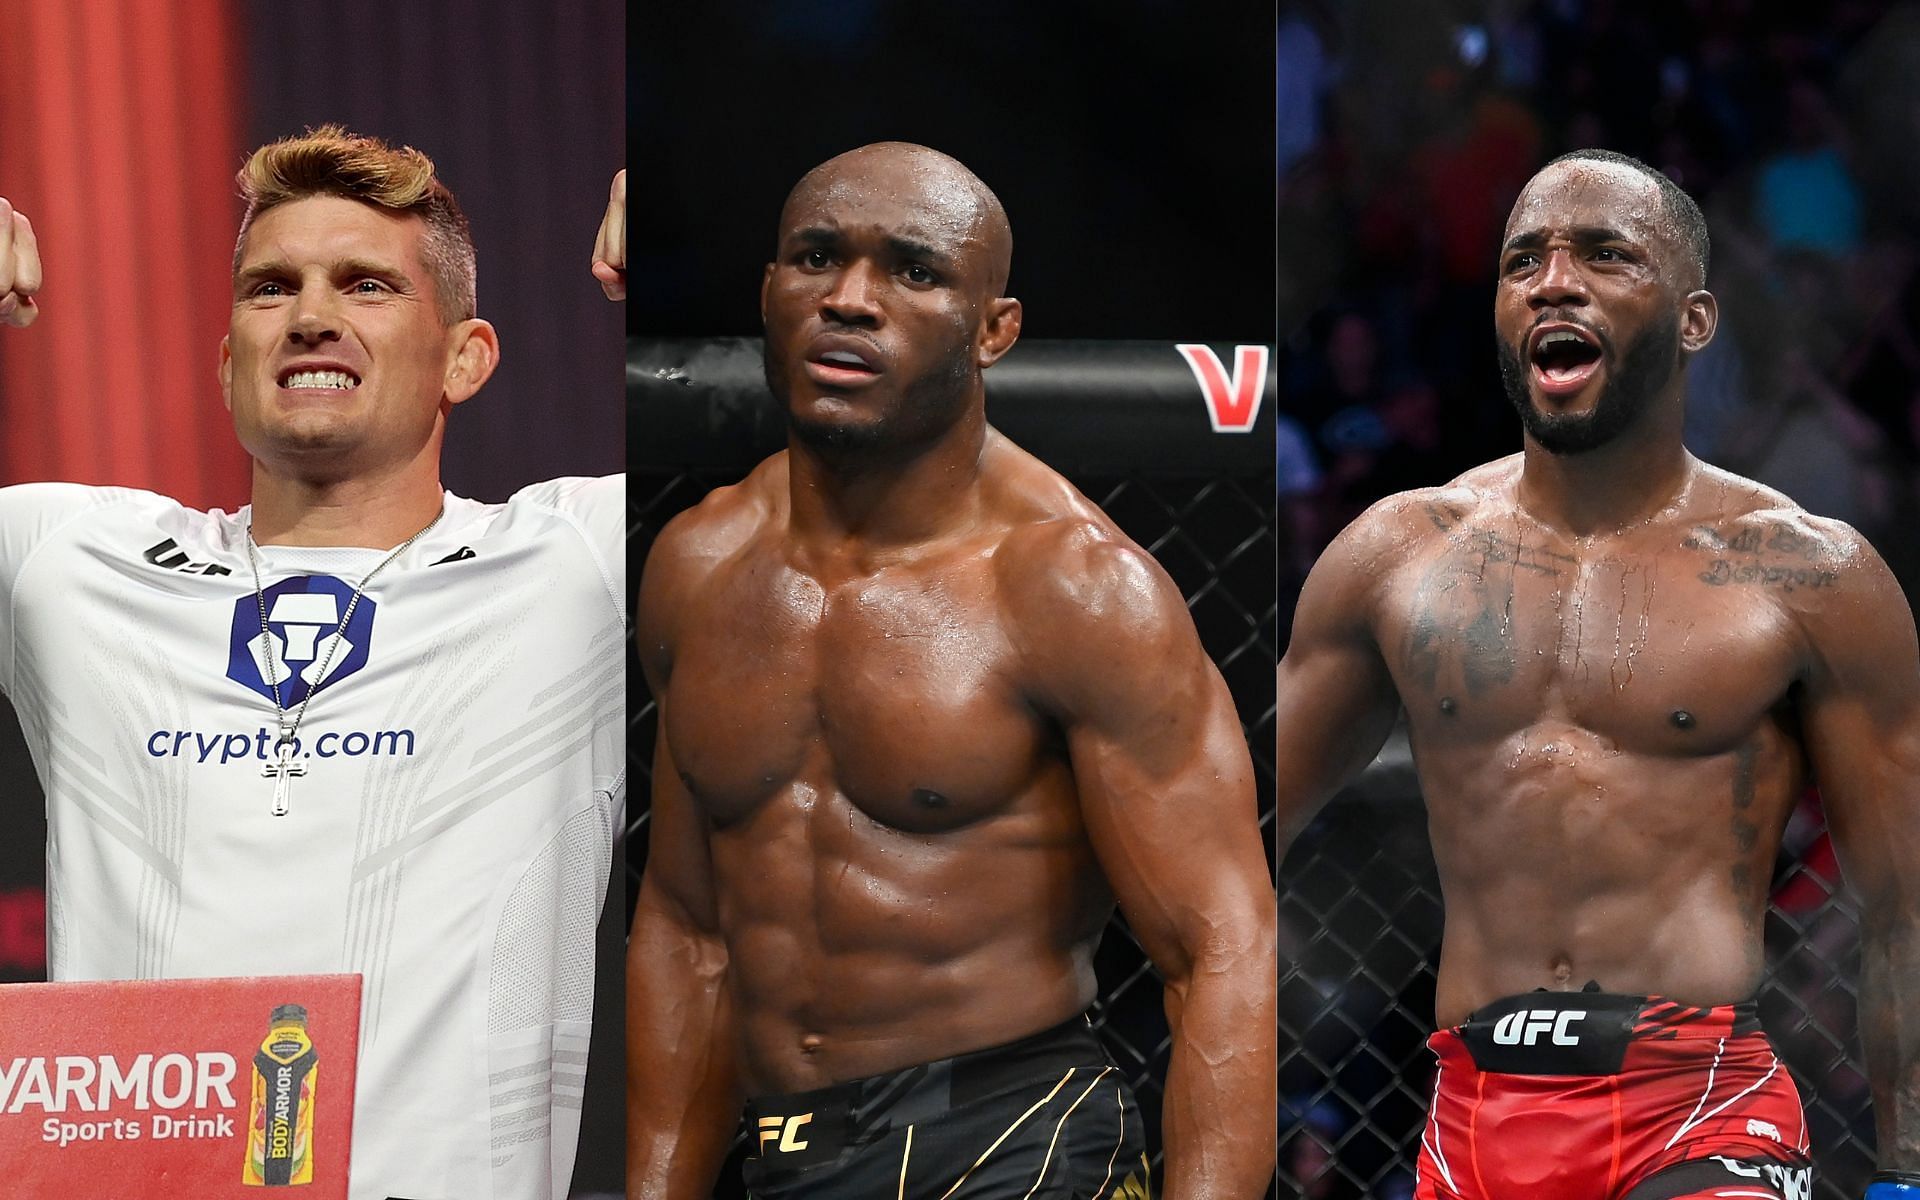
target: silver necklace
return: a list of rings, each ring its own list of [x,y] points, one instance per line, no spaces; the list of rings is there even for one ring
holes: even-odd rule
[[[306,775],[307,767],[292,760],[297,734],[315,692],[324,682],[331,664],[364,591],[376,576],[414,543],[437,525],[444,513],[444,505],[430,522],[400,544],[363,577],[354,590],[312,684],[303,698],[290,723],[280,697],[274,651],[250,518],[245,534],[246,549],[258,604],[268,685],[274,702],[278,735],[274,746],[275,759],[262,768],[262,777],[275,779],[271,812],[277,818],[290,812],[290,778]]]

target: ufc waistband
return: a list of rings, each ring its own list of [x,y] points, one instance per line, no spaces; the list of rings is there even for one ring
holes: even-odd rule
[[[1605,1075],[1618,1073],[1627,1065],[1629,1048],[1636,1042],[1710,1038],[1738,1038],[1761,1031],[1754,1001],[1705,1008],[1683,1005],[1658,997],[1617,995],[1594,991],[1566,993],[1538,991],[1498,1000],[1471,1014],[1466,1022],[1452,1030],[1479,1070],[1518,1075]]]
[[[1596,992],[1529,994],[1505,998],[1476,1011],[1463,1025],[1434,1034],[1427,1043],[1439,1059],[1416,1179],[1416,1200],[1495,1200],[1515,1196],[1551,1196],[1564,1200],[1647,1200],[1704,1194],[1803,1198],[1810,1186],[1807,1128],[1797,1090],[1760,1028],[1754,1003],[1695,1007],[1655,996],[1622,996]],[[1731,1191],[1698,1191],[1701,1178],[1740,1184]]]
[[[748,1102],[747,1119],[754,1150],[743,1168],[749,1193],[756,1200],[802,1200],[875,1196],[961,1200],[1008,1195],[1016,1199],[1036,1187],[1069,1188],[1066,1194],[1145,1199],[1149,1196],[1141,1119],[1129,1089],[1083,1017],[1006,1045],[794,1095],[762,1097]]]
[[[833,1159],[844,1147],[870,1140],[890,1128],[929,1121],[950,1111],[1018,1087],[1056,1078],[1073,1068],[1107,1064],[1106,1053],[1083,1016],[1016,1042],[803,1093],[758,1098],[748,1102],[747,1116],[757,1158],[779,1158],[783,1166],[805,1166]]]

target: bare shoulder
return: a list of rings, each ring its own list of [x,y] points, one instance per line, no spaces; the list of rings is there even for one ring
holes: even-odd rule
[[[1312,568],[1317,590],[1339,593],[1346,603],[1388,580],[1398,568],[1443,546],[1500,525],[1514,513],[1513,489],[1519,470],[1518,455],[1479,466],[1442,486],[1414,489],[1390,495],[1372,504],[1335,537]]]
[[[1844,522],[1810,513],[1777,491],[1726,472],[1710,469],[1705,505],[1697,507],[1679,544],[1698,557],[1691,567],[1708,587],[1763,593],[1793,619],[1804,640],[1810,663],[1825,671],[1860,676],[1885,671],[1888,664],[1913,655],[1913,617],[1904,592],[1879,553],[1860,532]]]
[[[1803,536],[1822,538],[1829,532],[1843,531],[1857,537],[1844,523],[1814,516],[1784,493],[1761,483],[1710,464],[1701,463],[1690,493],[1694,499],[1687,512],[1705,528],[1768,533],[1784,528]],[[1703,537],[1703,542],[1710,545],[1713,539]]]
[[[1431,490],[1464,489],[1484,498],[1505,496],[1510,497],[1523,469],[1524,457],[1522,453],[1516,452],[1473,467],[1462,473],[1441,489],[1418,489]]]
[[[647,561],[646,574],[650,576],[658,571],[676,574],[724,559],[754,537],[783,506],[785,490],[785,451],[762,462],[739,483],[713,489],[697,503],[675,515],[656,538]]]
[[[1085,711],[1114,696],[1134,692],[1156,673],[1202,671],[1208,664],[1180,589],[1152,554],[1121,530],[1102,510],[1059,475],[1001,438],[989,448],[987,504],[997,520],[991,567],[997,607],[1037,703],[1047,709]]]
[[[670,665],[676,617],[697,601],[702,588],[720,566],[736,556],[774,521],[781,519],[785,503],[786,467],[784,451],[762,462],[741,482],[712,490],[698,503],[674,516],[662,529],[649,552],[640,583],[636,635],[643,664],[651,674]]]
[[[1844,606],[1863,592],[1874,596],[1897,587],[1882,558],[1862,534],[1843,521],[1812,514],[1775,489],[1705,464],[1693,490],[1696,498],[1680,545],[1701,555],[1700,579],[1711,586],[1758,586],[1787,599],[1794,610],[1818,613],[1837,601]]]
[[[993,571],[997,589],[1012,616],[1034,618],[1051,627],[1063,617],[1071,627],[1167,618],[1176,606],[1184,620],[1184,604],[1175,585],[1158,563],[1095,504],[1057,473],[1004,441],[997,453],[1005,469],[992,474],[988,502],[1002,525],[998,543],[993,550]]]

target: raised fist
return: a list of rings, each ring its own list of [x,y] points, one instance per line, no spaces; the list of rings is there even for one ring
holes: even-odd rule
[[[600,281],[607,296],[614,300],[624,300],[626,293],[626,169],[621,169],[614,177],[608,206],[595,243],[592,273]]]
[[[28,218],[15,210],[5,198],[0,197],[0,323],[25,328],[37,318],[39,311],[33,297],[41,287],[42,274],[36,239]],[[621,261],[624,266],[624,231],[621,235]],[[624,209],[624,181],[622,177],[619,188]]]

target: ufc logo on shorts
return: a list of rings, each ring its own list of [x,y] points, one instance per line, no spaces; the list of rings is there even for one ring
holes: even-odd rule
[[[1567,1026],[1587,1016],[1585,1010],[1520,1010],[1501,1018],[1495,1025],[1493,1039],[1496,1044],[1534,1046],[1542,1034],[1549,1034],[1552,1045],[1574,1046],[1579,1044],[1579,1036],[1567,1033]]]
[[[771,1116],[758,1118],[758,1131],[759,1151],[763,1156],[767,1151],[767,1144],[771,1141],[777,1141],[776,1150],[783,1152],[791,1152],[805,1149],[809,1142],[796,1136],[801,1128],[813,1120],[813,1113],[808,1113],[790,1117]]]

